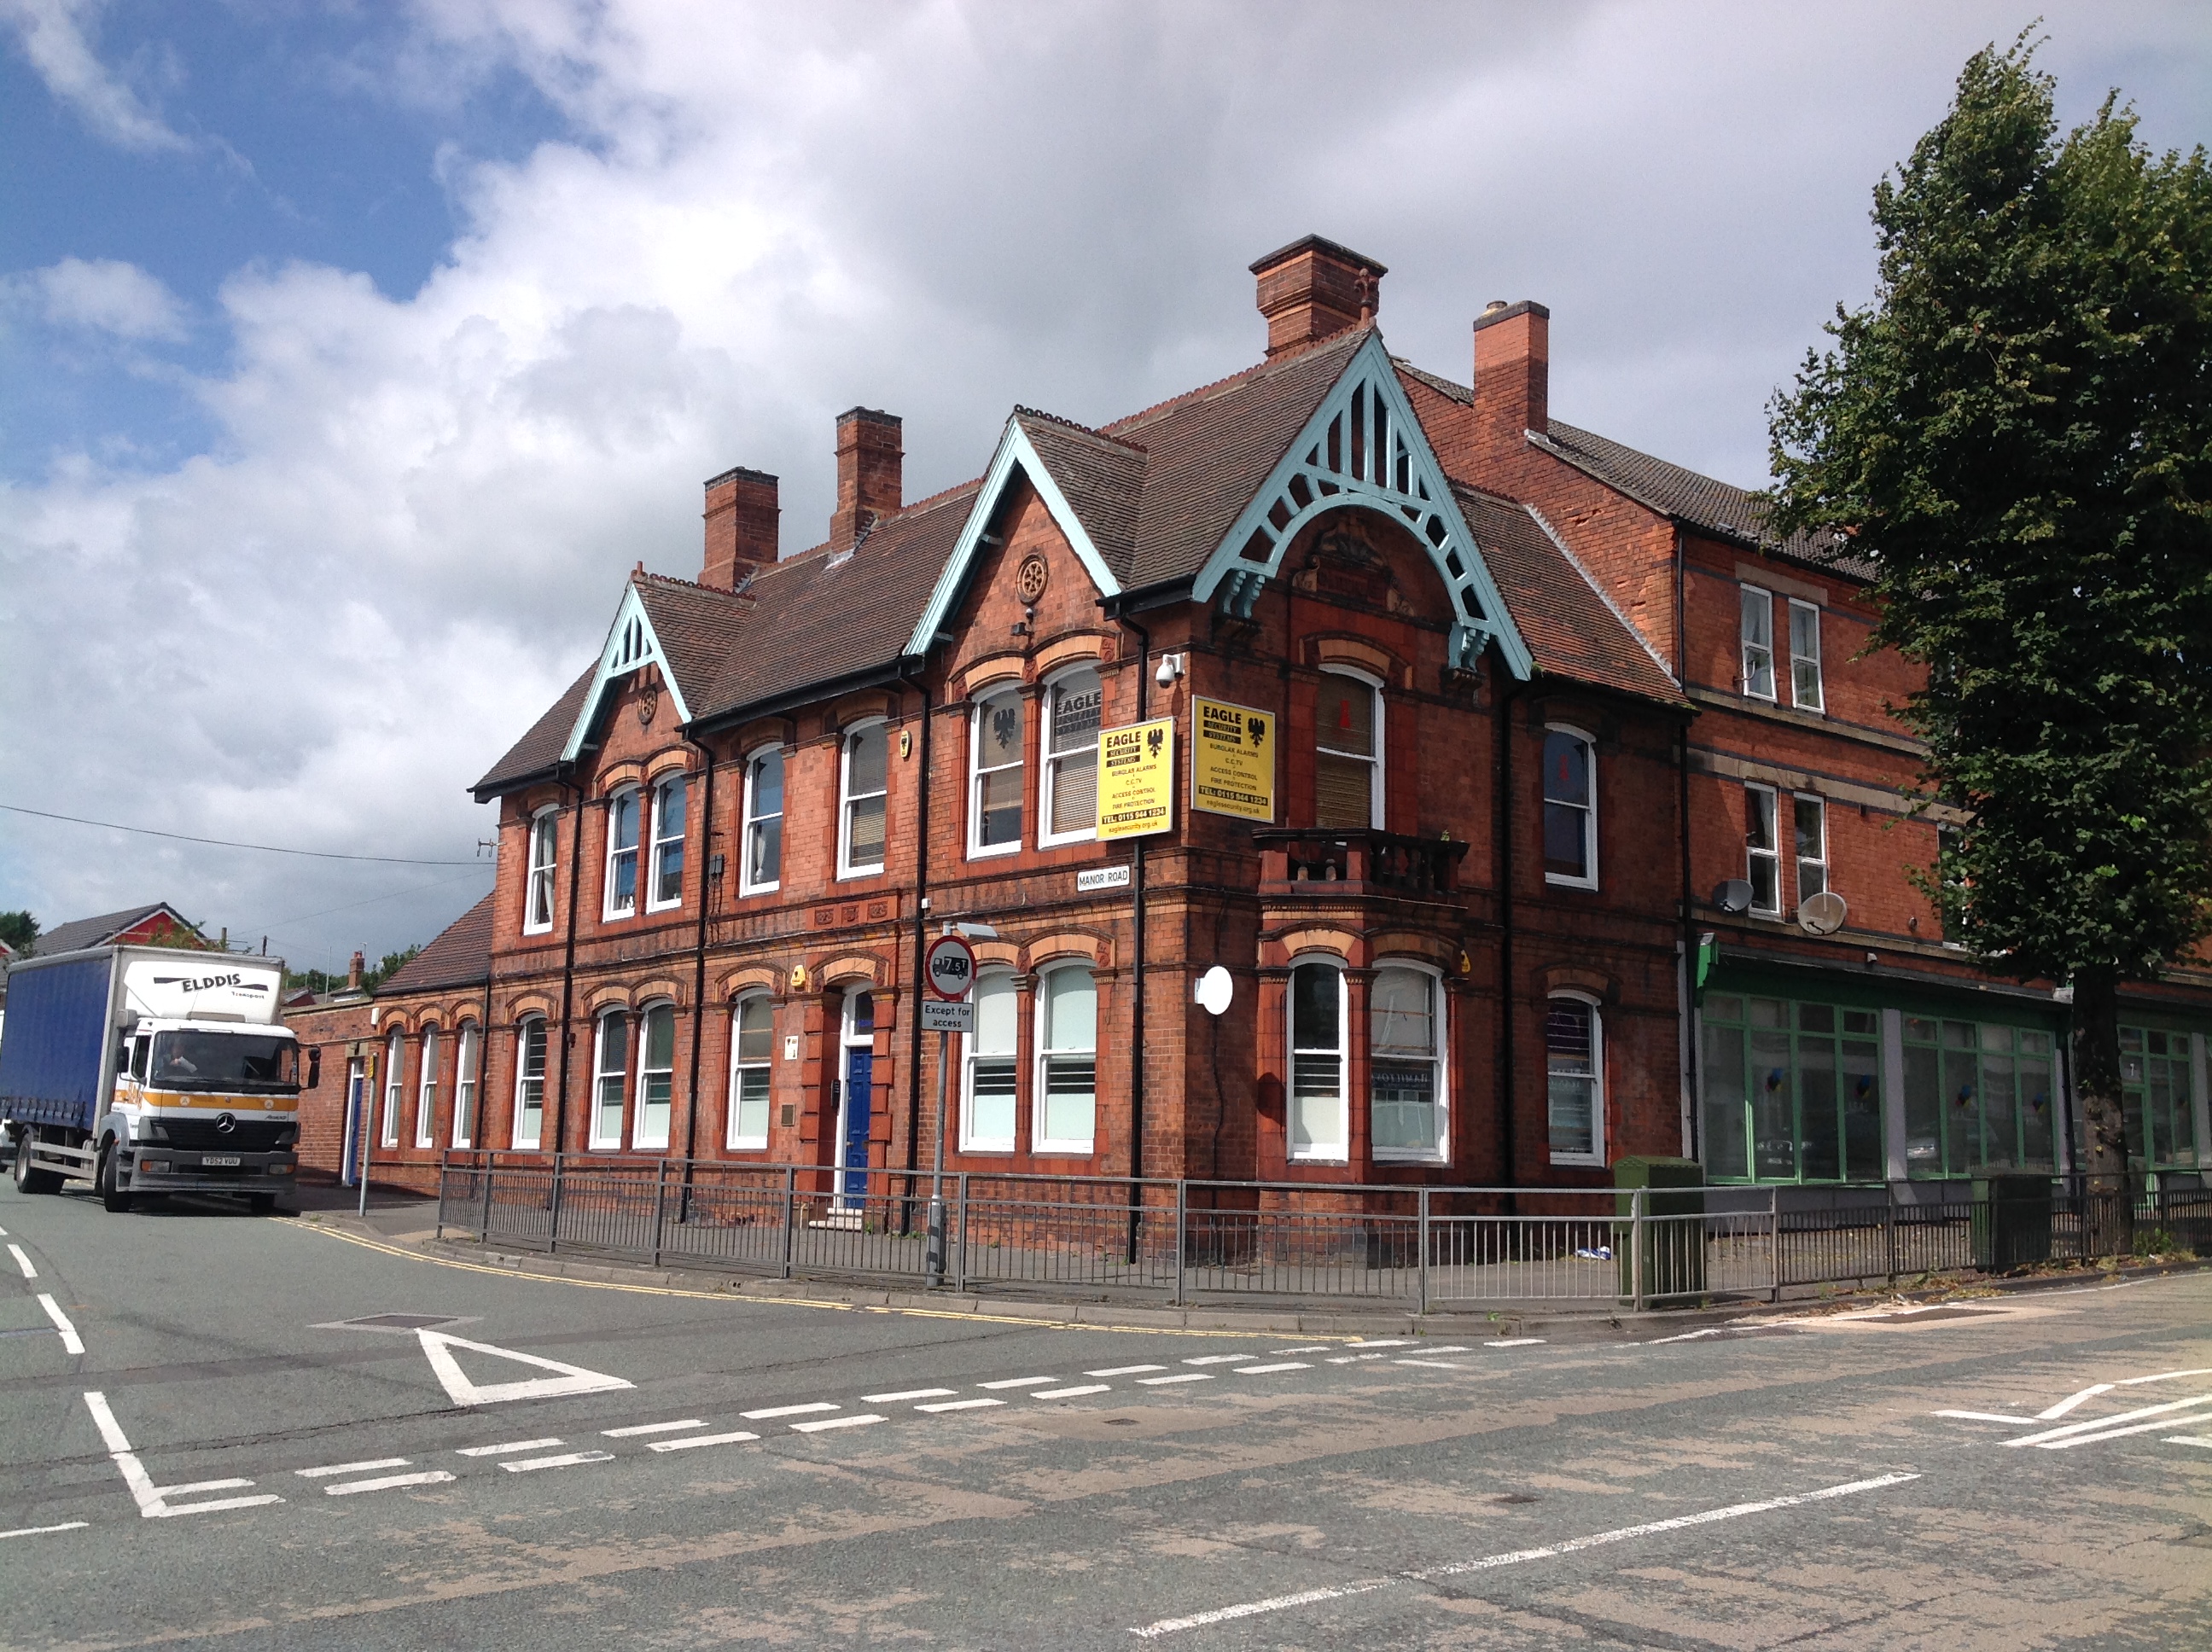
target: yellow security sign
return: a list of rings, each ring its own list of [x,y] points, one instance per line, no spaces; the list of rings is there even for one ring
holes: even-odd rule
[[[1100,732],[1097,830],[1099,839],[1107,840],[1164,832],[1171,829],[1175,766],[1175,721],[1168,718]]]
[[[1274,820],[1274,750],[1279,739],[1278,720],[1270,712],[1194,697],[1191,805],[1197,810],[1261,822]]]

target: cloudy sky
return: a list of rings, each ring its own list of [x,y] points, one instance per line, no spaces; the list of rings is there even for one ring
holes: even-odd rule
[[[1764,407],[1836,303],[1870,289],[1869,187],[1941,114],[1965,56],[2041,14],[2069,119],[2121,87],[2160,149],[2212,137],[2212,10],[2191,3],[1712,4],[815,3],[0,0],[0,804],[204,837],[388,859],[330,860],[205,847],[0,812],[0,902],[52,923],[156,898],[306,968],[428,938],[489,885],[476,847],[491,823],[465,791],[597,650],[629,566],[696,574],[701,480],[735,463],[781,474],[787,551],[821,538],[831,501],[833,415],[859,402],[905,416],[909,497],[975,474],[1015,401],[1097,422],[1244,365],[1261,348],[1248,263],[1311,230],[1389,264],[1380,319],[1395,350],[1463,379],[1472,319],[1489,298],[1539,298],[1553,310],[1553,410],[1563,417],[1736,482],[1765,477]]]

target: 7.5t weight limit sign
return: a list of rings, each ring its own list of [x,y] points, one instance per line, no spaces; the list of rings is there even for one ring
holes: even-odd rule
[[[970,996],[975,979],[975,956],[965,938],[949,933],[934,938],[925,955],[925,978],[927,990],[921,1000],[921,1026],[924,1030],[969,1034],[974,1031],[974,1005]]]

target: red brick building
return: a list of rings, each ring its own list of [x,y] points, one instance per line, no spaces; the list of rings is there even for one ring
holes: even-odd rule
[[[897,418],[857,408],[837,421],[837,502],[824,544],[782,556],[775,477],[735,469],[707,483],[701,580],[630,575],[600,656],[475,787],[500,812],[497,890],[380,994],[374,1031],[380,1158],[426,1167],[451,1145],[901,1169],[932,1162],[939,1051],[915,1013],[922,947],[946,923],[980,925],[977,1034],[953,1042],[945,1157],[954,1168],[1299,1181],[1594,1184],[1624,1154],[1698,1155],[1714,1179],[1823,1183],[1944,1177],[1980,1163],[2066,1163],[2063,1005],[2054,993],[1984,980],[1944,943],[1907,870],[1931,861],[1938,822],[1905,812],[1918,750],[1885,708],[1911,687],[1901,661],[1857,653],[1869,623],[1862,568],[1763,534],[1751,495],[1549,418],[1547,312],[1497,305],[1476,322],[1471,388],[1390,356],[1376,322],[1381,264],[1311,237],[1255,264],[1268,348],[1254,367],[1097,429],[1017,407],[979,481],[908,503]],[[2207,1135],[2204,1031],[2212,1023],[2212,975],[2192,972],[2130,1001],[2146,1168],[2190,1170]],[[1177,779],[1165,831],[1101,841],[1098,731],[1168,720]],[[1196,784],[1192,749],[1227,718],[1264,774],[1243,793]],[[1194,982],[1218,964],[1234,988],[1218,1017],[1194,1003]]]

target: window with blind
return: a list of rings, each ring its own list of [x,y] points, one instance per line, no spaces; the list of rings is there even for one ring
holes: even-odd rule
[[[1007,853],[1020,848],[1023,832],[1023,721],[1021,697],[1018,687],[1009,684],[987,692],[975,704],[971,722],[971,779],[969,853],[971,856]]]
[[[1779,855],[1777,793],[1771,787],[1748,783],[1745,787],[1747,877],[1752,890],[1751,909],[1755,914],[1778,915],[1780,909]]]
[[[386,1054],[385,1108],[381,1133],[381,1145],[388,1148],[398,1146],[399,1141],[400,1115],[403,1096],[402,1077],[404,1054],[403,1035],[396,1029],[390,1036]]]
[[[534,1149],[541,1146],[547,1052],[547,1023],[543,1018],[532,1017],[520,1022],[517,1032],[517,1075],[511,1145],[517,1149]]]
[[[558,810],[549,809],[539,811],[530,822],[524,932],[527,933],[544,932],[553,926],[558,820]]]
[[[770,1073],[773,1052],[773,1003],[765,994],[757,994],[741,999],[733,1014],[732,1059],[726,1144],[733,1149],[763,1149],[767,1148],[770,1106]]]
[[[615,1011],[601,1016],[597,1022],[590,1146],[595,1149],[618,1149],[622,1147],[628,1048],[628,1023],[623,1012]]]
[[[638,1102],[631,1146],[640,1150],[664,1150],[670,1143],[675,1044],[675,1017],[673,1006],[664,1002],[647,1008],[642,1018],[638,1085]]]
[[[1553,1163],[1603,1164],[1603,1077],[1601,1021],[1595,1005],[1579,998],[1555,997],[1549,1000],[1547,1017],[1547,1104],[1550,1157]]]
[[[781,841],[784,813],[784,758],[781,749],[771,748],[753,756],[746,766],[742,893],[769,893],[780,886]]]
[[[1095,1139],[1097,1004],[1094,976],[1087,966],[1066,966],[1045,974],[1039,990],[1039,1098],[1034,1151],[1038,1153],[1091,1154]]]
[[[1814,604],[1793,598],[1789,604],[1792,692],[1792,705],[1800,709],[1820,713],[1824,708],[1820,641],[1820,611]]]
[[[434,1146],[437,1101],[440,1038],[436,1027],[425,1028],[422,1036],[416,1124],[415,1145],[421,1150]]]
[[[1056,680],[1048,689],[1044,793],[1040,808],[1045,828],[1039,841],[1046,845],[1084,840],[1096,836],[1098,737],[1102,721],[1103,685],[1097,671],[1085,668]]]
[[[456,1149],[471,1147],[476,1127],[477,1099],[479,1087],[482,1042],[477,1023],[465,1021],[460,1027],[458,1036],[454,1112],[452,1144]]]
[[[1441,1161],[1446,1146],[1443,1013],[1438,978],[1425,969],[1401,965],[1378,968],[1370,988],[1370,1133],[1376,1158]]]
[[[1748,696],[1772,701],[1777,698],[1773,653],[1773,600],[1771,593],[1758,587],[1747,585],[1741,587],[1740,607],[1741,679],[1743,692]]]
[[[1013,977],[1001,971],[982,974],[974,989],[975,1031],[966,1039],[960,1143],[964,1151],[1010,1152],[1015,1149],[1018,1096],[1018,996]]]
[[[683,882],[688,783],[686,777],[679,774],[656,785],[653,795],[652,850],[647,898],[648,910],[680,905]]]
[[[1334,671],[1322,674],[1317,695],[1315,824],[1323,829],[1367,829],[1382,828],[1380,691],[1376,686],[1360,678]]]
[[[603,914],[609,919],[632,915],[636,908],[641,805],[639,790],[633,787],[613,794],[607,801],[607,859]]]
[[[1336,963],[1316,961],[1298,963],[1291,971],[1290,1001],[1291,1084],[1286,1121],[1288,1157],[1294,1161],[1344,1162],[1348,1155],[1348,1071],[1346,993],[1344,969]]]
[[[888,746],[886,726],[878,721],[848,732],[843,742],[839,875],[844,877],[881,872],[885,864]]]

